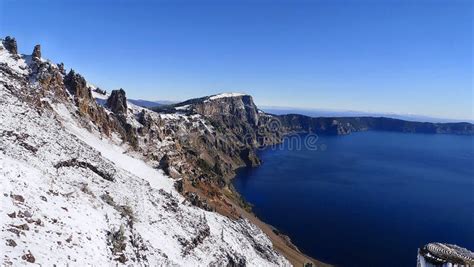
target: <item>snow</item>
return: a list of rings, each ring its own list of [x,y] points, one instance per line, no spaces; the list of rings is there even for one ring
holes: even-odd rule
[[[98,88],[97,86],[93,84],[88,81],[86,82],[86,86],[92,89],[92,91],[93,91]]]
[[[176,110],[183,111],[188,110],[190,107],[190,105],[182,105],[184,106],[179,106],[175,107]]]
[[[72,118],[70,113],[63,104],[58,104],[60,105],[53,106],[58,114],[60,115],[64,125],[68,131],[76,136],[81,140],[101,153],[106,158],[115,163],[119,167],[139,177],[140,178],[149,182],[156,188],[161,188],[168,191],[173,188],[173,184],[172,180],[165,176],[161,171],[154,169],[148,165],[142,160],[134,158],[126,154],[125,149],[113,143],[107,139],[100,139],[95,135],[85,129],[85,128],[78,126],[74,119]]]
[[[247,94],[239,93],[222,93],[220,94],[219,94],[209,97],[209,100],[214,100],[224,98],[235,97],[239,97],[244,96]]]
[[[22,75],[26,75],[28,72],[28,67],[26,63],[24,58],[23,58],[19,55],[14,55],[18,57],[19,57],[19,59],[15,59],[13,55],[5,48],[1,41],[0,42],[0,63],[6,64],[10,69],[17,73]]]
[[[93,98],[103,100],[107,100],[109,96],[107,95],[101,94],[93,90],[91,90],[92,96]]]
[[[229,257],[235,260],[244,259],[248,266],[287,266],[289,262],[272,249],[272,244],[265,234],[247,220],[233,220],[215,213],[205,211],[191,205],[173,188],[174,180],[144,161],[138,153],[131,153],[114,132],[111,137],[101,135],[97,130],[84,128],[73,101],[59,103],[42,97],[53,109],[39,108],[21,99],[10,90],[33,92],[31,85],[22,85],[17,77],[0,70],[0,77],[11,89],[0,83],[0,218],[0,249],[3,253],[0,265],[14,266],[27,264],[22,257],[29,252],[35,257],[35,263],[44,266],[86,266],[90,265],[101,266],[123,265],[116,259],[123,254],[127,260],[124,265],[180,266],[221,266],[229,264]],[[191,122],[202,127],[209,127],[201,116],[170,115],[149,113],[168,122],[177,119],[178,130],[184,131],[182,123]],[[0,63],[6,63],[14,72],[27,75],[28,71],[23,59],[15,59],[3,53],[4,49],[0,53]],[[126,246],[119,254],[113,253],[110,236],[122,228]],[[140,109],[130,104],[128,119],[133,120]],[[192,246],[194,238],[206,232],[201,242]],[[66,162],[81,162],[83,165],[67,165]],[[15,247],[7,244],[11,241],[15,242]],[[166,139],[160,145],[167,145]]]

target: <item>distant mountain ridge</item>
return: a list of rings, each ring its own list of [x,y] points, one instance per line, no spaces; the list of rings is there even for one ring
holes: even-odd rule
[[[319,117],[315,118],[298,114],[288,114],[286,115],[277,115],[282,125],[286,131],[311,132],[324,134],[341,135],[348,134],[355,132],[372,130],[379,131],[387,131],[411,133],[448,134],[474,135],[474,124],[465,122],[455,123],[441,123],[419,122],[409,121],[384,117]]]
[[[311,117],[383,117],[403,120],[410,121],[422,122],[441,123],[448,123],[463,122],[474,123],[474,120],[466,119],[458,119],[444,118],[431,116],[411,114],[392,113],[374,112],[370,112],[347,110],[318,109],[302,108],[282,107],[268,106],[260,106],[258,107],[267,113],[278,115],[295,114],[299,114]]]

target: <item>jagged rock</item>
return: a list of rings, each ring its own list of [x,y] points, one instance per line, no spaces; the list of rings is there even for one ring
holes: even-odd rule
[[[43,89],[39,92],[38,96],[39,98],[55,96],[54,98],[58,100],[64,100],[68,97],[65,89],[64,88],[63,74],[61,73],[60,69],[55,67],[48,62],[41,62],[38,57],[34,57],[31,66],[32,72],[30,76],[33,80],[37,80]]]
[[[165,174],[169,175],[170,171],[169,169],[170,165],[170,158],[166,153],[161,159],[159,163],[159,168],[163,170],[165,173]]]
[[[112,91],[110,96],[107,100],[106,106],[107,105],[112,111],[113,112],[119,114],[126,114],[127,110],[127,104],[125,91],[122,89],[118,89],[120,90],[114,90]]]
[[[64,63],[60,62],[62,63],[57,64],[59,70],[61,74],[65,75],[66,73],[66,71],[64,67]]]
[[[99,176],[106,180],[114,182],[113,174],[103,170],[101,170],[95,166],[87,162],[82,161],[75,159],[69,159],[71,160],[62,161],[54,165],[56,169],[64,167],[78,167],[88,169],[95,173]]]
[[[38,43],[37,45],[35,45],[32,55],[32,58],[35,59],[40,59],[41,57],[41,47]]]
[[[87,99],[89,100],[93,98],[92,97],[90,89],[87,87],[87,83],[85,79],[80,74],[76,74],[74,70],[70,70],[70,71],[64,78],[64,83],[69,92],[78,98]]]
[[[248,148],[241,151],[240,155],[242,159],[246,164],[248,166],[256,166],[260,165],[260,160],[256,154],[254,150]]]
[[[138,122],[143,125],[144,130],[147,131],[148,131],[151,126],[152,122],[152,119],[150,115],[144,110],[143,110],[139,113],[138,118]]]
[[[103,90],[99,88],[96,88],[94,91],[102,95],[106,95],[106,90]]]
[[[17,43],[15,39],[9,36],[8,36],[3,40],[3,44],[4,46],[10,53],[15,55],[18,54]]]

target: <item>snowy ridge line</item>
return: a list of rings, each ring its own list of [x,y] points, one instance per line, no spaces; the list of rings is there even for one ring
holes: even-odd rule
[[[239,93],[223,93],[215,95],[209,97],[209,100],[214,100],[223,98],[236,97],[247,96],[247,94]]]
[[[245,219],[233,220],[213,212],[206,211],[191,205],[174,187],[174,180],[144,161],[140,154],[128,152],[128,147],[114,132],[108,137],[100,133],[96,126],[80,116],[72,98],[62,99],[46,93],[34,101],[29,102],[27,95],[43,90],[35,79],[24,82],[32,72],[26,57],[8,55],[2,44],[0,51],[0,144],[0,217],[0,250],[2,254],[1,265],[14,266],[32,263],[48,266],[57,265],[85,266],[133,265],[156,266],[206,266],[240,265],[257,266],[290,266],[289,262],[273,249],[272,243],[260,229]],[[167,121],[176,120],[178,131],[184,123],[202,125],[207,130],[212,130],[199,115],[164,117],[160,114],[148,114]],[[137,124],[136,115],[143,110],[131,105],[126,120]],[[167,145],[170,140],[157,140],[157,147]],[[46,68],[54,66],[48,61],[41,60]]]

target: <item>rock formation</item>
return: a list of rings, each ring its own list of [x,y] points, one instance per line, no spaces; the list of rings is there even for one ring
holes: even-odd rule
[[[60,63],[57,65],[59,70],[62,75],[66,75],[66,71],[64,67],[64,63]]]
[[[92,96],[90,90],[87,86],[87,83],[85,79],[80,74],[76,74],[74,70],[70,70],[70,71],[64,78],[64,83],[68,91],[77,98],[82,99],[88,100],[92,99]]]
[[[112,112],[119,114],[126,114],[127,110],[127,104],[125,91],[122,89],[118,89],[120,90],[113,90],[111,93],[110,97],[107,99],[106,106],[112,110]]]
[[[32,58],[35,59],[40,59],[41,57],[41,47],[38,43],[37,45],[35,45],[32,55]]]
[[[18,54],[17,43],[15,39],[9,36],[8,36],[2,41],[3,45],[7,51],[14,55]]]

